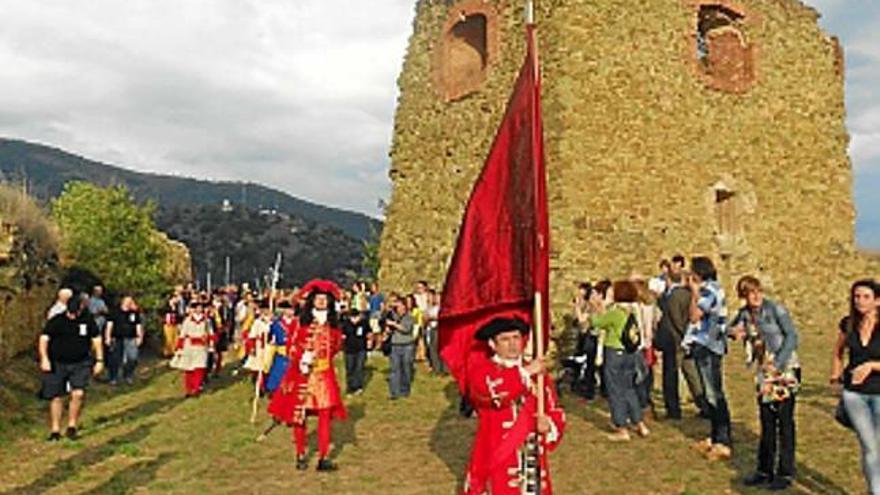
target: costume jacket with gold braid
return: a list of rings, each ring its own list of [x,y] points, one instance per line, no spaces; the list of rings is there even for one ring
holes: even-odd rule
[[[558,403],[551,377],[545,376],[545,413],[551,423],[551,431],[544,435],[538,435],[536,430],[537,398],[534,393],[536,386],[535,376],[530,378],[520,365],[508,366],[495,359],[486,358],[470,365],[468,373],[468,395],[477,412],[479,421],[463,491],[464,495],[552,495],[547,454],[558,445],[564,429],[565,415]]]
[[[342,347],[343,335],[340,329],[332,327],[328,323],[321,324],[314,322],[306,327],[297,321],[293,326],[287,340],[287,353],[290,360],[290,364],[278,390],[269,405],[268,412],[278,420],[287,424],[302,424],[306,416],[316,414],[318,410],[331,409],[333,418],[344,419],[346,415],[332,360]]]

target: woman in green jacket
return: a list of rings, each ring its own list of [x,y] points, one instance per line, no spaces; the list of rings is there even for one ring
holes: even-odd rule
[[[638,360],[643,359],[638,350],[627,353],[622,338],[630,313],[638,319],[638,289],[632,281],[616,281],[611,288],[614,303],[607,308],[604,300],[607,295],[595,292],[590,302],[594,311],[591,323],[594,328],[599,329],[602,335],[604,357],[603,362],[603,379],[607,389],[610,409],[615,430],[608,438],[613,441],[630,441],[628,427],[632,427],[640,436],[647,436],[649,431],[643,420],[643,411],[640,405],[636,389],[636,380]]]

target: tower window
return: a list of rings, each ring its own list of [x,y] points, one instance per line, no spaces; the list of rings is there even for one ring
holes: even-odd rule
[[[434,79],[440,93],[448,101],[460,99],[476,91],[486,81],[497,44],[496,17],[490,5],[475,2],[473,5],[464,4],[450,10],[443,31],[442,39],[435,57]]]
[[[708,86],[714,89],[737,93],[746,91],[754,82],[754,69],[753,50],[745,35],[745,16],[731,8],[718,4],[706,4],[699,7],[696,24],[695,45],[695,55],[698,69]]]

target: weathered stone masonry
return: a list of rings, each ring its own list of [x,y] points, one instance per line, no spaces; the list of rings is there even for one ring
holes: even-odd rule
[[[847,153],[848,137],[844,124],[843,61],[839,43],[819,30],[816,12],[795,0],[690,1],[540,0],[537,18],[544,80],[544,115],[552,237],[551,286],[555,321],[567,310],[575,285],[579,280],[655,273],[658,259],[675,253],[712,255],[719,266],[722,278],[733,298],[732,284],[741,274],[754,273],[766,281],[772,294],[790,305],[807,331],[826,333],[845,306],[846,287],[854,277],[875,272],[872,262],[855,252],[851,168]],[[485,0],[447,1],[417,1],[414,31],[399,80],[401,93],[395,121],[390,173],[394,186],[381,245],[380,280],[387,289],[408,290],[419,277],[441,286],[465,203],[490,146],[525,51],[521,1]]]

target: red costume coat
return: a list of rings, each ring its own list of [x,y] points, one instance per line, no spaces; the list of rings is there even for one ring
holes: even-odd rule
[[[297,321],[288,335],[287,342],[287,353],[290,363],[279,388],[273,396],[267,411],[278,421],[288,424],[303,424],[306,416],[316,414],[318,410],[330,409],[334,417],[344,419],[346,415],[332,360],[342,347],[343,335],[340,329],[332,327],[328,324],[313,323],[309,326],[303,326]],[[306,373],[301,365],[304,356],[308,351],[314,357]]]
[[[470,366],[468,373],[469,397],[478,414],[479,421],[463,493],[467,495],[521,495],[525,494],[552,495],[547,454],[556,447],[561,438],[565,423],[564,413],[558,403],[556,394],[549,375],[545,379],[545,413],[552,425],[550,434],[538,435],[536,430],[537,398],[534,394],[536,383],[520,366],[507,367],[494,360],[486,359]],[[529,457],[529,442],[536,446],[537,456],[537,465],[540,469],[540,489],[528,490],[528,465],[534,465],[534,457]]]

